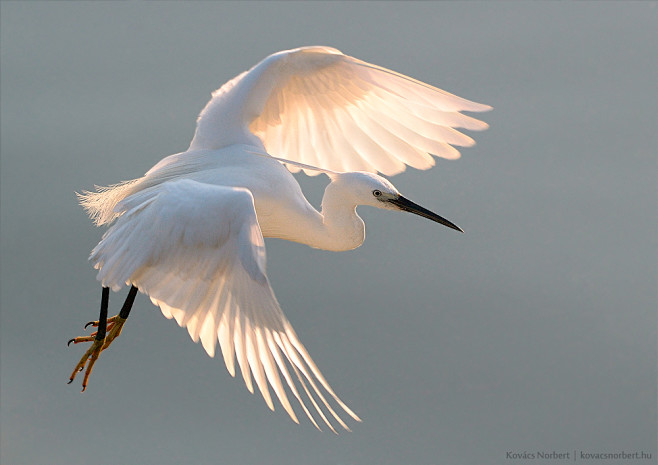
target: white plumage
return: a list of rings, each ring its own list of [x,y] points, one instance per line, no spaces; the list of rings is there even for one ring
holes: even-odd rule
[[[452,160],[460,155],[453,145],[471,146],[474,140],[453,128],[486,129],[486,124],[459,112],[490,110],[489,106],[471,102],[395,72],[353,58],[329,47],[308,47],[275,53],[221,87],[202,111],[189,150],[163,159],[141,178],[80,195],[81,202],[98,225],[113,223],[90,255],[102,284],[118,291],[125,283],[134,285],[151,298],[167,318],[174,318],[213,357],[218,341],[228,370],[234,376],[236,358],[246,385],[253,392],[252,375],[269,408],[274,408],[268,384],[292,419],[297,422],[285,385],[317,428],[314,412],[333,430],[332,420],[349,429],[336,410],[336,405],[355,420],[360,420],[336,395],[310,357],[281,310],[266,276],[264,237],[281,238],[328,250],[348,250],[359,246],[365,237],[363,220],[356,214],[355,205],[410,211],[458,230],[457,226],[403,198],[391,183],[374,173],[397,174],[409,166],[426,170],[435,164],[431,154]],[[327,173],[330,178],[320,213],[309,204],[291,173],[303,169],[309,174]]]

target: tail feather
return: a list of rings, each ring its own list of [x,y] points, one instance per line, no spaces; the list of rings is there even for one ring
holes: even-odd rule
[[[137,185],[142,179],[134,179],[105,187],[99,186],[95,186],[96,192],[84,191],[80,193],[76,193],[80,204],[98,227],[111,222],[121,214],[115,211],[115,206],[122,200],[136,191]]]

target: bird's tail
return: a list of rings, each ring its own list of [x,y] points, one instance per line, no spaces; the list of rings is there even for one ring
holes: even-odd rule
[[[80,204],[98,227],[111,222],[120,215],[121,212],[116,212],[115,207],[119,202],[136,191],[137,185],[142,179],[134,179],[105,187],[99,186],[95,186],[96,192],[84,191],[80,193],[76,193]]]

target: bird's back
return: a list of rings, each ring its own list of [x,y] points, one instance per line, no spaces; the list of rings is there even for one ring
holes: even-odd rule
[[[189,179],[207,184],[232,187],[242,187],[250,190],[253,196],[259,223],[264,236],[286,239],[300,242],[299,234],[302,220],[319,216],[318,212],[311,206],[304,196],[299,185],[289,171],[278,161],[268,156],[262,148],[237,144],[217,150],[193,150],[168,156],[160,161],[141,178],[106,187],[98,188],[98,192],[83,192],[80,196],[80,202],[97,225],[109,224],[124,212],[116,207],[123,200],[139,192],[149,189],[155,194],[161,189],[163,184],[169,181],[184,179]]]

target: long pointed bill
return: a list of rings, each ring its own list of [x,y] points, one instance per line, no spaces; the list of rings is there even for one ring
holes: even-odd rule
[[[390,199],[389,202],[395,205],[402,210],[421,216],[463,233],[463,230],[458,226],[444,218],[424,208],[400,195],[397,199]]]

